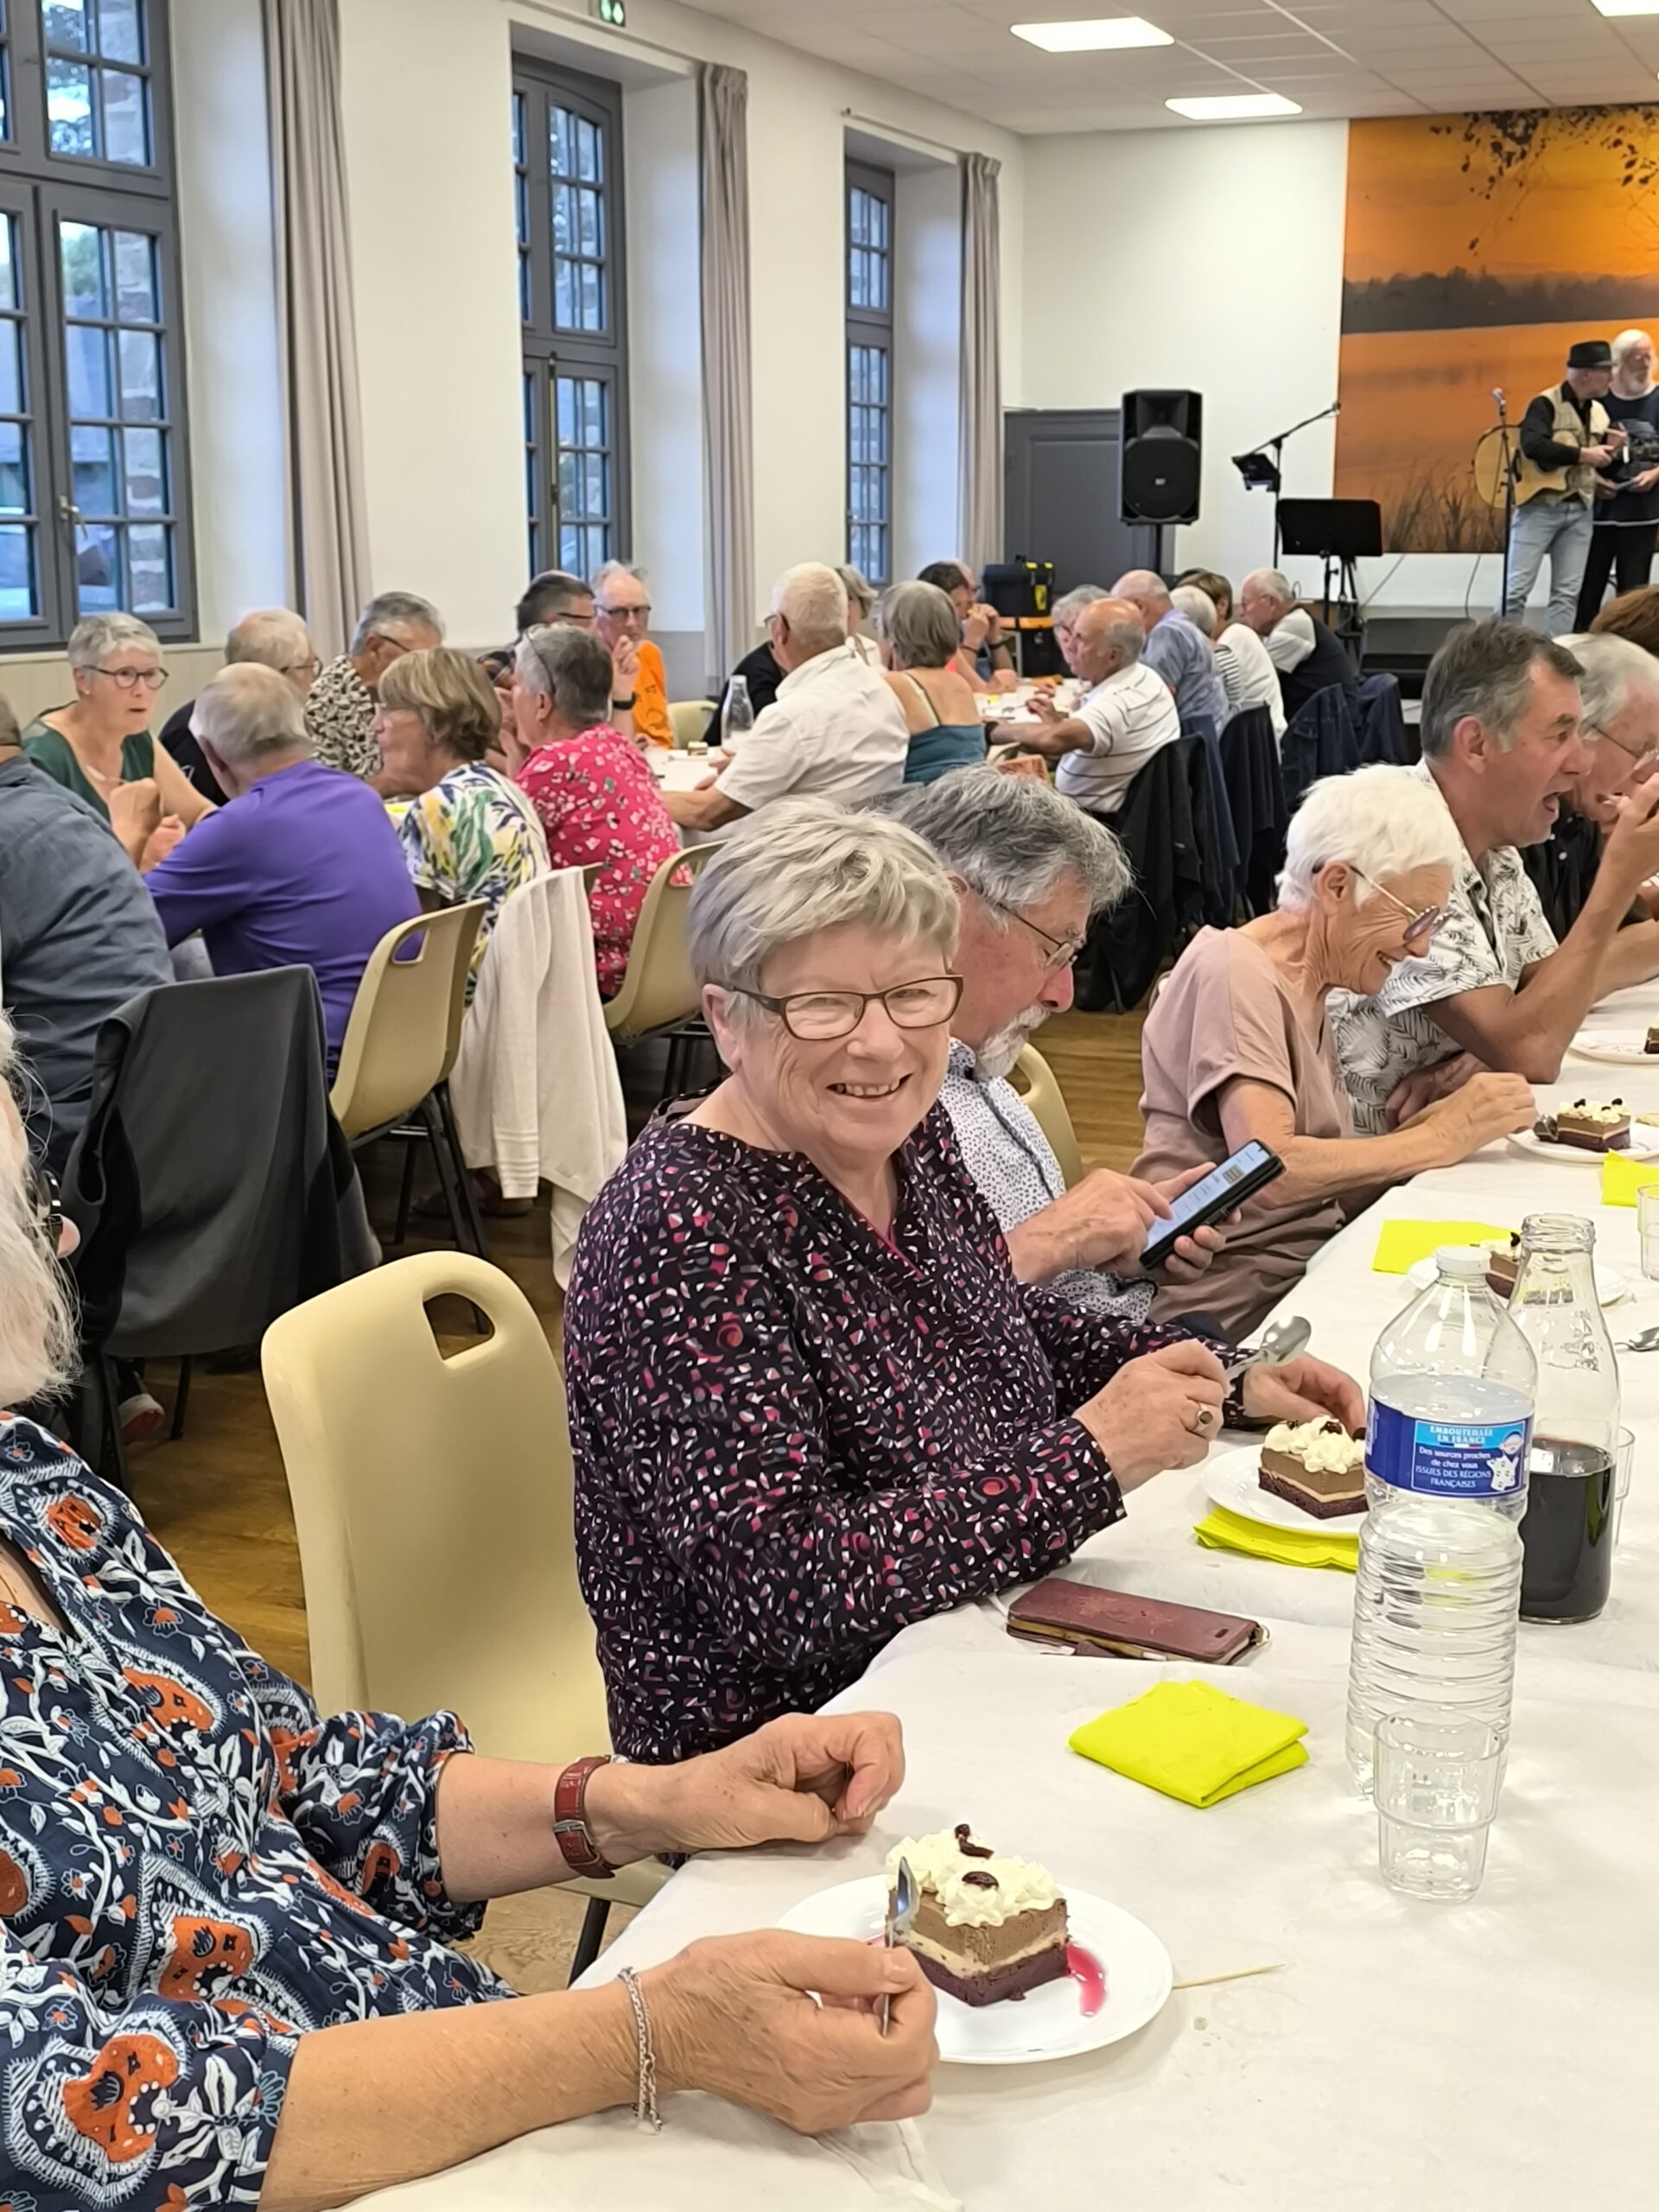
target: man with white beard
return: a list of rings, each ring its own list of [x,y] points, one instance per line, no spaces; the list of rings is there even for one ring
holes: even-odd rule
[[[1049,1286],[1082,1309],[1144,1319],[1159,1283],[1139,1267],[1147,1230],[1206,1167],[1156,1185],[1096,1168],[1070,1190],[1039,1124],[1007,1078],[1024,1045],[1050,1016],[1073,1003],[1073,969],[1094,913],[1115,905],[1130,890],[1130,869],[1112,830],[1047,785],[970,767],[906,790],[880,806],[931,843],[950,874],[961,899],[960,938],[955,968],[963,980],[942,1096],[966,1166],[1001,1224],[1017,1276]],[[1180,1238],[1158,1280],[1183,1284],[1198,1281],[1224,1240],[1217,1229]]]

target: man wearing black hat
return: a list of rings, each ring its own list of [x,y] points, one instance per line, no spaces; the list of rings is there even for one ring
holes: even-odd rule
[[[1519,618],[1546,556],[1551,568],[1547,630],[1553,638],[1567,634],[1574,628],[1578,597],[1591,546],[1597,470],[1611,464],[1624,443],[1625,431],[1612,425],[1602,403],[1612,382],[1611,348],[1606,340],[1577,341],[1569,350],[1564,382],[1534,397],[1527,409],[1520,429],[1516,508],[1510,536],[1510,583],[1503,612]]]

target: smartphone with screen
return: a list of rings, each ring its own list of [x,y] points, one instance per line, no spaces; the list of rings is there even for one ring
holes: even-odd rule
[[[1285,1172],[1281,1160],[1264,1145],[1252,1140],[1174,1201],[1171,1217],[1154,1224],[1140,1255],[1142,1268],[1150,1271],[1167,1260],[1179,1237],[1225,1216]]]

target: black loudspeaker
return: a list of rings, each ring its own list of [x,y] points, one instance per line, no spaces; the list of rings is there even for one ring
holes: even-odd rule
[[[1120,514],[1124,522],[1169,525],[1198,520],[1202,459],[1202,397],[1191,391],[1140,391],[1125,393],[1122,404]]]

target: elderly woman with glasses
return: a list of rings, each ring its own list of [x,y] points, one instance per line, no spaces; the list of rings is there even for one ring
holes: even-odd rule
[[[36,717],[23,732],[23,748],[37,767],[82,798],[109,822],[136,863],[157,856],[213,808],[210,801],[193,788],[170,755],[156,743],[149,728],[156,696],[166,682],[158,639],[147,624],[123,613],[91,616],[78,624],[70,637],[67,652],[77,693],[73,702]]]
[[[1379,1185],[1459,1161],[1492,1139],[1529,1125],[1534,1110],[1530,1089],[1520,1077],[1480,1072],[1385,1135],[1357,1137],[1325,1014],[1327,993],[1376,994],[1396,965],[1426,953],[1434,938],[1459,855],[1456,830],[1432,788],[1412,770],[1378,765],[1313,784],[1291,823],[1278,910],[1232,930],[1200,931],[1166,981],[1142,1029],[1144,1147],[1132,1173],[1157,1181],[1259,1141],[1283,1161],[1284,1174],[1247,1201],[1204,1281],[1204,1309],[1237,1335],[1251,1330],[1302,1274],[1313,1253]],[[1179,1290],[1161,1289],[1153,1303],[1154,1319],[1180,1299]]]
[[[728,1742],[772,1714],[817,1707],[853,1681],[906,1624],[1048,1571],[1124,1512],[1123,1494],[1166,1469],[1195,1465],[1219,1429],[1229,1389],[1215,1352],[1179,1331],[1081,1314],[1050,1289],[1018,1281],[995,1217],[965,1171],[939,1097],[958,999],[957,892],[930,849],[901,824],[805,798],[779,802],[726,839],[699,875],[688,909],[689,953],[727,1078],[688,1114],[660,1121],[639,1140],[585,1218],[566,1306],[564,1352],[576,1468],[577,1557],[608,1690],[613,1743],[629,1757],[658,1762]],[[1251,1414],[1361,1418],[1359,1392],[1335,1370],[1309,1359],[1245,1377],[1243,1405]]]

